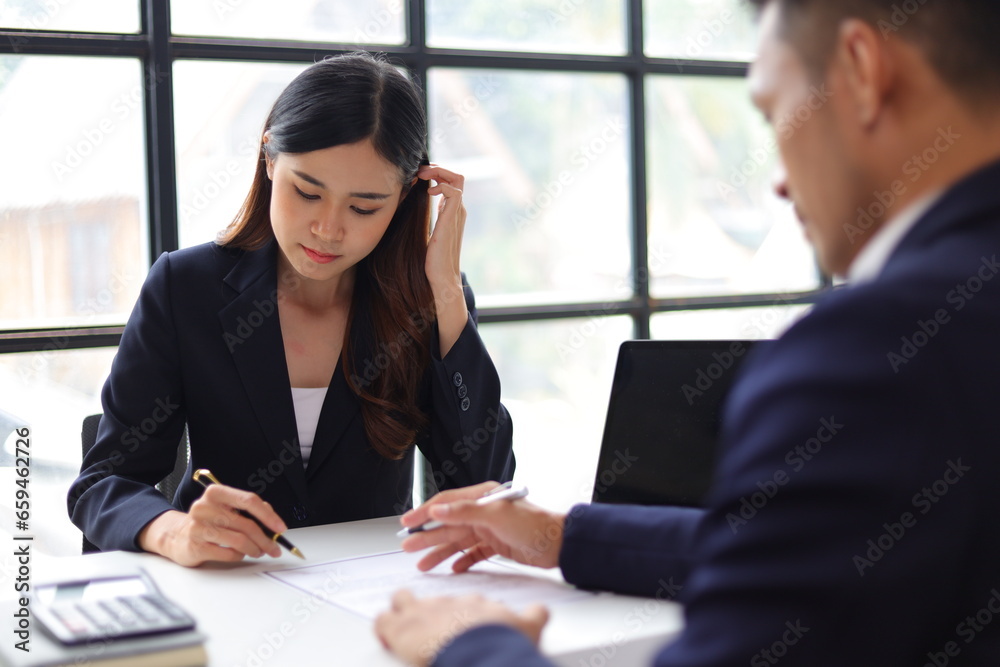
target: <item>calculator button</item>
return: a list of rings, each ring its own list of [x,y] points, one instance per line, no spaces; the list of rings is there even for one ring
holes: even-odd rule
[[[52,613],[61,622],[65,629],[75,636],[86,636],[89,632],[91,628],[85,617],[72,608],[52,608]]]
[[[173,620],[176,621],[186,622],[188,618],[180,609],[163,599],[145,596],[144,599],[149,602]]]
[[[113,612],[109,612],[101,603],[78,603],[75,608],[92,623],[96,627],[102,631],[107,631],[117,627],[116,618]]]
[[[117,599],[106,601],[102,603],[104,607],[115,619],[119,623],[125,628],[128,629],[138,625],[138,618],[127,606],[123,604]]]
[[[133,598],[119,598],[119,600],[141,619],[145,624],[159,625],[161,620],[161,616],[157,609],[151,605],[142,598],[135,597]]]

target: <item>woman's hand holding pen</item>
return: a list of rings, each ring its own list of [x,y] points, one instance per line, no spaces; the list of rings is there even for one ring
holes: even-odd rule
[[[460,551],[466,552],[452,564],[454,572],[464,572],[476,563],[495,555],[501,555],[524,564],[546,568],[557,567],[562,544],[565,515],[546,511],[524,500],[508,501],[482,505],[476,503],[484,494],[497,486],[497,482],[486,482],[478,485],[441,492],[419,507],[401,516],[401,522],[404,527],[413,528],[431,520],[437,520],[446,525],[440,528],[416,533],[406,538],[402,543],[403,551],[412,552],[434,547],[417,565],[420,570],[427,571]]]
[[[441,357],[445,356],[460,335],[466,324],[468,316],[461,279],[460,264],[461,245],[467,213],[462,200],[465,177],[435,165],[425,165],[418,171],[418,178],[433,181],[427,192],[432,196],[441,195],[437,219],[428,246],[425,264],[425,271],[434,295],[438,321]]]
[[[147,551],[160,554],[182,565],[193,567],[209,561],[233,562],[242,560],[246,556],[259,557],[265,554],[275,557],[281,556],[281,550],[251,519],[238,515],[237,510],[245,510],[259,519],[273,531],[283,534],[288,528],[269,504],[253,493],[214,483],[192,505],[189,512],[169,511],[157,517],[145,527],[138,537],[139,546]]]

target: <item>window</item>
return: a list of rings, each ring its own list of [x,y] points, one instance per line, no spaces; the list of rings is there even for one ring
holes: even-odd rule
[[[117,342],[151,261],[164,251],[211,241],[231,222],[251,182],[261,125],[277,93],[303,68],[323,56],[364,48],[386,52],[423,86],[427,100],[431,159],[465,174],[468,217],[462,264],[478,294],[482,334],[502,376],[503,398],[513,415],[519,477],[548,508],[561,509],[589,497],[618,344],[628,338],[768,338],[789,325],[827,285],[788,208],[769,191],[776,160],[771,134],[749,103],[744,78],[754,44],[754,24],[740,0],[511,0],[503,5],[485,0],[288,0],[279,9],[264,0],[107,0],[99,9],[84,0],[21,0],[0,3],[0,119],[6,131],[0,209],[0,446],[22,425],[32,428],[36,479],[55,500],[38,503],[36,522],[68,527],[61,494],[80,466],[79,430],[83,415],[100,411],[99,394]],[[76,551],[77,543],[52,537],[44,546],[55,553]]]

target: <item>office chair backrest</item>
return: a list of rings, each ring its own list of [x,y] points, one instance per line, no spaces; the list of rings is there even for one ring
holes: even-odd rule
[[[173,470],[154,487],[170,502],[172,502],[178,486],[185,476],[190,456],[190,449],[186,426],[180,440]],[[82,451],[84,457],[95,444],[99,425],[102,414],[86,416],[83,421],[81,433]],[[83,536],[83,554],[101,551],[98,547],[92,543]]]

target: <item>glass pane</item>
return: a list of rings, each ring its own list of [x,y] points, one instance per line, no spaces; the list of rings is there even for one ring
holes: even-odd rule
[[[432,160],[466,176],[465,205],[469,213],[463,244],[462,264],[484,305],[621,299],[631,297],[629,146],[626,79],[621,75],[494,71],[435,68],[429,71],[428,84]]]
[[[552,510],[565,511],[578,502],[590,502],[610,391],[619,346],[622,341],[633,337],[632,318],[619,316],[526,323],[482,325],[480,332],[495,363],[502,381],[502,399],[511,414],[514,430],[514,450],[517,461],[515,481],[530,487],[533,502]]]
[[[0,182],[10,185],[0,189],[0,284],[4,285],[0,307],[0,329],[77,325],[81,326],[124,322],[137,296],[147,268],[146,195],[143,118],[144,86],[139,61],[127,59],[35,56],[0,56],[0,126],[4,127],[5,160],[0,161]]]
[[[276,98],[292,79],[305,68],[305,64],[268,64],[198,61],[177,61],[174,66],[175,126],[177,160],[180,246],[184,247],[213,240],[234,218],[249,190],[255,168],[261,132],[267,115]]]
[[[804,305],[785,305],[779,298],[772,306],[764,307],[683,311],[654,314],[650,320],[651,336],[655,339],[678,340],[751,340],[776,338],[807,313],[811,307]]]
[[[647,79],[647,119],[649,162],[649,264],[653,296],[704,295],[805,291],[819,286],[819,279],[813,253],[789,204],[779,200],[772,189],[778,158],[774,135],[750,103],[745,79],[656,76]]]
[[[171,0],[171,29],[175,34],[264,39],[332,42],[351,45],[386,44],[402,44],[405,40],[405,20],[407,3],[403,0],[357,0],[332,2],[325,0],[283,0],[279,5],[270,0]]]
[[[756,43],[756,27],[752,11],[744,0],[647,0],[644,4],[645,53],[657,57],[672,57],[699,60],[725,60],[748,61],[752,60]]]
[[[57,556],[80,554],[81,550],[81,534],[68,519],[66,497],[69,485],[77,476],[81,461],[81,427],[84,416],[101,412],[100,391],[109,372],[116,348],[65,351],[59,349],[59,340],[53,340],[53,351],[0,355],[0,489],[14,489],[17,428],[29,427],[31,459],[29,488],[31,503],[31,515],[28,534],[34,535],[34,543],[40,551]],[[0,528],[14,532],[12,508],[13,496],[12,492],[0,496],[0,515],[5,523]]]
[[[134,33],[140,29],[139,0],[101,0],[100,4],[92,0],[0,0],[0,27],[53,31],[109,32]],[[18,38],[11,40],[17,46]]]
[[[429,47],[567,53],[624,54],[626,50],[625,29],[625,1],[617,0],[508,0],[502,3],[490,0],[427,0],[427,39]]]

